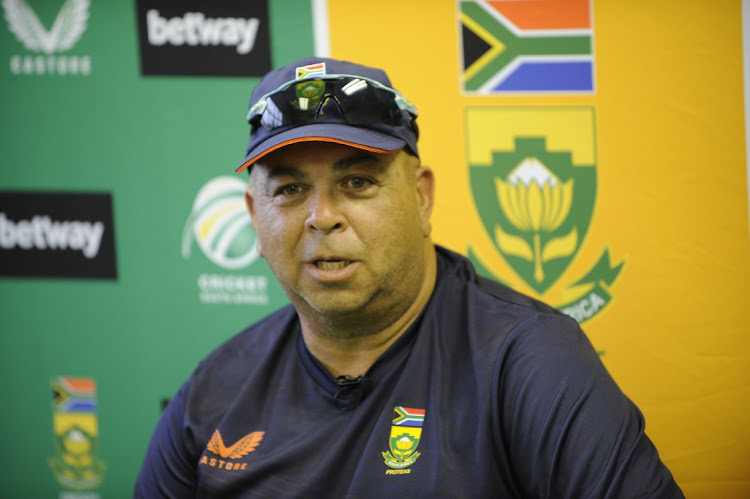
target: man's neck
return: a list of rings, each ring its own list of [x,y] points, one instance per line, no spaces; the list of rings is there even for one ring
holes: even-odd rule
[[[406,310],[382,329],[367,334],[355,335],[336,334],[335,328],[339,325],[312,319],[304,314],[300,314],[302,333],[306,344],[312,355],[335,377],[346,375],[357,377],[365,374],[370,367],[409,327],[419,315],[429,300],[435,285],[437,270],[437,265],[434,247],[431,242],[426,250],[424,278],[417,296]]]

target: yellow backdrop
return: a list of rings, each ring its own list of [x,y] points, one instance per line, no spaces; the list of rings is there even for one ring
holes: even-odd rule
[[[608,248],[612,266],[623,264],[609,290],[611,301],[582,325],[615,378],[646,415],[647,431],[688,497],[750,497],[750,464],[750,243],[744,135],[741,12],[740,1],[670,1],[592,2],[595,92],[586,94],[480,95],[463,93],[460,5],[452,0],[383,0],[375,2],[328,1],[331,56],[387,68],[395,86],[418,105],[421,158],[437,172],[437,201],[433,218],[435,241],[465,255],[471,249],[483,254],[483,263],[506,282],[555,305],[564,302],[565,289],[557,285],[540,295],[524,283],[495,248],[481,221],[470,183],[467,126],[473,109],[593,109],[597,187],[590,225],[573,260],[559,280],[571,284],[588,271]]]

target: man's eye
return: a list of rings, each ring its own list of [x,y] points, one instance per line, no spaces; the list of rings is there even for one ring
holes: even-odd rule
[[[300,186],[296,184],[290,184],[280,187],[276,192],[277,195],[288,196],[292,196],[298,194],[301,190]]]
[[[347,185],[352,188],[358,190],[363,189],[367,187],[373,183],[371,181],[363,177],[352,177],[347,180]]]

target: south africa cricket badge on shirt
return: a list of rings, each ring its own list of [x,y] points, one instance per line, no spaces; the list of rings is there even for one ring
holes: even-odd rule
[[[398,406],[394,408],[395,416],[392,424],[389,442],[390,450],[382,453],[386,465],[390,468],[385,474],[408,474],[411,470],[405,469],[414,463],[421,454],[417,450],[420,440],[425,414],[425,409],[409,408]]]

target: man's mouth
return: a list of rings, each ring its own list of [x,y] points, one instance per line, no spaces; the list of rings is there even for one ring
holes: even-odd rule
[[[320,269],[326,271],[331,271],[340,270],[346,267],[350,262],[345,260],[330,260],[332,261],[324,260],[317,260],[313,263]]]

